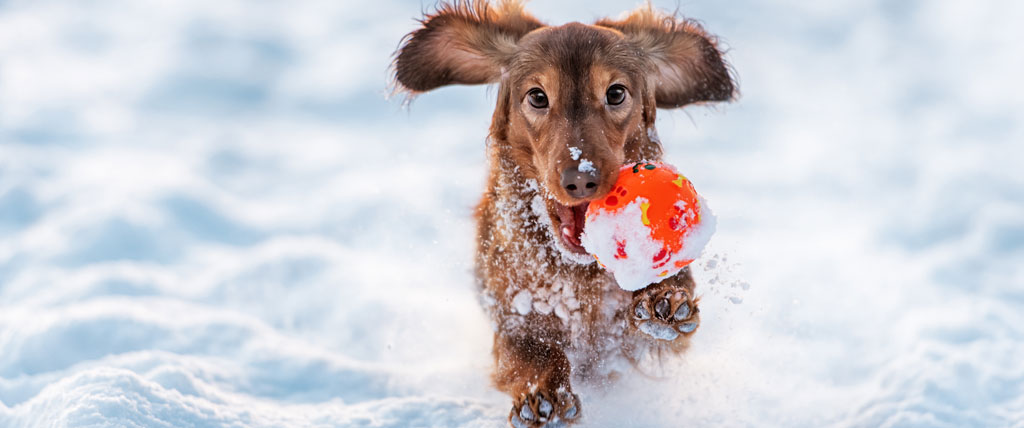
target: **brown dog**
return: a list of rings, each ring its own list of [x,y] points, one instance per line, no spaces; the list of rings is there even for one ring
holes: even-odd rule
[[[493,381],[515,401],[508,421],[515,427],[559,426],[579,420],[582,408],[570,382],[603,378],[629,367],[641,355],[675,354],[685,349],[700,320],[690,270],[635,292],[622,291],[579,244],[588,201],[603,197],[615,182],[620,164],[661,159],[662,148],[654,130],[656,108],[675,108],[698,102],[730,100],[735,94],[734,84],[714,40],[698,24],[642,7],[621,20],[602,19],[593,25],[572,23],[556,27],[544,26],[513,0],[494,5],[479,1],[444,4],[422,21],[422,27],[408,35],[396,54],[394,69],[398,88],[413,94],[452,84],[500,84],[488,142],[489,178],[478,212],[476,271],[484,302],[495,323]]]

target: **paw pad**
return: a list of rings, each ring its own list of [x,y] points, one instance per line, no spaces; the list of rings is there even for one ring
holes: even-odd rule
[[[554,428],[565,427],[579,417],[580,403],[577,395],[560,388],[556,392],[546,394],[541,392],[522,395],[513,406],[509,416],[509,424],[515,428]]]
[[[694,332],[700,324],[698,307],[687,291],[672,284],[657,284],[647,289],[635,293],[632,305],[632,316],[634,326],[641,332],[655,339],[669,341],[675,340],[681,334],[687,335]]]
[[[636,304],[634,308],[634,315],[636,319],[641,320],[646,320],[650,318],[650,314],[645,305],[645,302],[641,301]]]

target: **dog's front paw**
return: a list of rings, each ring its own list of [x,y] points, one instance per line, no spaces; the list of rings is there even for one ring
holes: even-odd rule
[[[696,302],[686,290],[673,287],[672,285],[661,283],[636,292],[631,306],[632,310],[632,321],[635,328],[644,333],[656,339],[670,341],[676,339],[680,334],[689,335],[693,333],[700,324],[699,315],[699,309]]]
[[[552,393],[539,392],[522,394],[519,399],[515,401],[509,416],[509,425],[515,428],[558,428],[565,427],[574,422],[580,417],[581,411],[580,402],[577,395],[562,388],[560,388]]]

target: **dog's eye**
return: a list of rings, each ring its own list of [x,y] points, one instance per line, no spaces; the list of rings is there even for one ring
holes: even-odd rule
[[[548,107],[548,99],[545,93],[541,89],[535,88],[530,90],[527,94],[528,100],[531,106],[539,109],[543,109]]]
[[[626,88],[622,85],[617,84],[610,86],[606,93],[606,102],[610,105],[618,105],[622,103],[625,99],[626,95]]]

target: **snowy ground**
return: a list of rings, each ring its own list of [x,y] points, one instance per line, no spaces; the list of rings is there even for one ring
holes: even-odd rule
[[[481,87],[452,88],[422,96],[408,110],[383,99],[389,54],[429,1],[376,1],[58,1],[0,0],[0,427],[79,426],[208,426],[499,427],[511,403],[487,385],[491,331],[473,293],[471,208],[483,187],[483,142],[495,94]],[[1023,3],[944,1],[726,2],[686,1],[680,8],[722,36],[741,79],[742,100],[730,106],[661,113],[659,127],[671,161],[688,175],[716,210],[719,231],[699,265],[703,325],[686,359],[666,368],[666,380],[627,379],[608,391],[583,390],[585,427],[761,426],[1024,426],[1024,106]],[[634,3],[536,1],[529,6],[539,16],[555,23],[617,14]]]

